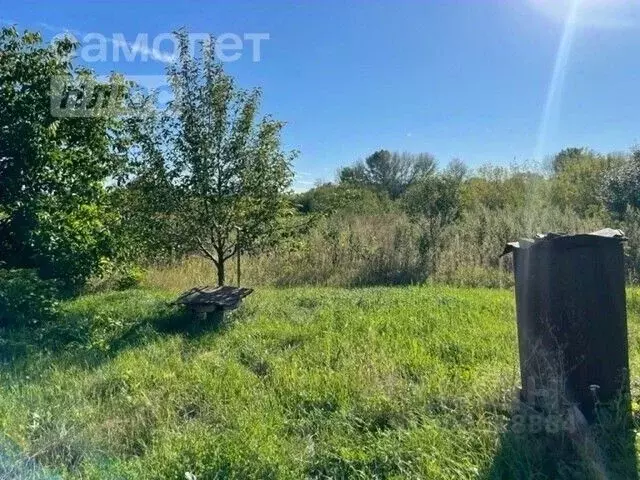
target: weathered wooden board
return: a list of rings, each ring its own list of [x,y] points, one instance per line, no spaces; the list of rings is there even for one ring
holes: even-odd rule
[[[194,310],[201,311],[212,311],[220,309],[225,310],[231,310],[237,308],[243,299],[252,293],[254,289],[241,287],[224,286],[220,287],[204,286],[199,286],[183,293],[174,303],[183,305]]]

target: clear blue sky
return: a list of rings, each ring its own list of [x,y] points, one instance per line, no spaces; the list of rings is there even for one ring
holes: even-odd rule
[[[262,43],[261,62],[251,62],[251,51],[244,49],[242,59],[226,65],[242,86],[260,86],[264,93],[263,110],[286,122],[285,144],[302,152],[296,166],[298,189],[308,187],[315,179],[333,179],[336,169],[381,148],[433,153],[442,165],[455,156],[474,167],[486,163],[507,164],[547,155],[564,147],[586,145],[600,151],[624,151],[640,141],[640,2],[633,0],[565,0],[313,1],[239,0],[150,2],[40,1],[0,0],[0,21],[43,31],[47,38],[67,28],[82,36],[94,32],[110,38],[119,32],[132,44],[140,32],[153,37],[183,26],[192,32],[227,33],[268,33],[270,38]],[[90,64],[99,74],[115,70],[131,75],[161,75],[166,67],[161,61],[115,62],[110,54],[106,61]]]

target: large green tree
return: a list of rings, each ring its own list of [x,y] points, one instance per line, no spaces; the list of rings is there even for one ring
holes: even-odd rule
[[[105,181],[113,174],[121,159],[114,142],[115,120],[104,112],[90,112],[92,94],[112,92],[110,85],[97,85],[91,72],[73,67],[71,60],[76,44],[68,38],[45,45],[39,34],[28,32],[20,33],[13,27],[0,29],[0,264],[16,268],[37,268],[42,276],[60,278],[71,284],[76,284],[98,270],[102,259],[111,253],[112,243],[107,223],[110,218],[104,207]],[[78,105],[84,106],[83,115],[69,115],[51,106],[67,92],[65,108],[71,109]],[[62,89],[51,88],[56,84],[62,84]],[[96,87],[90,91],[85,88],[89,85]]]
[[[636,147],[628,157],[623,160],[619,160],[607,170],[602,183],[601,195],[609,211],[616,217],[620,219],[624,218],[628,210],[640,210],[640,147]],[[633,216],[638,216],[634,212]]]
[[[199,55],[194,56],[190,50],[187,34],[182,31],[176,33],[179,46],[177,61],[168,68],[168,77],[173,97],[166,110],[155,114],[156,120],[143,125],[139,151],[142,155],[136,180],[139,184],[152,186],[144,197],[148,204],[155,206],[156,224],[173,230],[163,237],[177,243],[176,247],[200,252],[215,265],[219,285],[225,284],[225,262],[238,253],[256,251],[276,240],[283,215],[292,210],[286,196],[293,178],[291,165],[296,152],[285,152],[281,145],[280,134],[284,124],[268,116],[259,118],[261,92],[257,90],[246,91],[239,88],[216,59],[213,37],[200,45]]]
[[[358,162],[352,166],[342,168],[338,173],[340,183],[365,187],[372,187],[387,193],[391,199],[397,199],[415,182],[434,173],[436,168],[436,161],[430,154],[424,153],[416,154],[392,152],[385,150],[380,150],[375,152],[363,161]]]
[[[611,170],[621,165],[622,159],[614,154],[602,155],[586,148],[569,148],[561,151],[555,156],[552,164],[554,173],[551,182],[551,201],[564,210],[572,210],[584,217],[601,215],[605,211],[605,206],[599,193],[603,186],[603,180],[608,177]]]

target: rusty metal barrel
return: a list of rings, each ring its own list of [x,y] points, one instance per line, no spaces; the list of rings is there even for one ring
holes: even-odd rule
[[[507,244],[502,255],[513,253],[520,367],[523,399],[535,403],[541,391],[547,391],[559,383],[571,402],[577,404],[588,421],[593,421],[596,403],[606,404],[628,396],[629,388],[629,371],[623,243],[626,239],[623,232],[611,228],[588,234],[566,235],[554,234],[538,235],[534,240],[524,240]]]

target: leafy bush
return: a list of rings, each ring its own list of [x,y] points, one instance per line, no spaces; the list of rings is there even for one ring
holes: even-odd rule
[[[145,270],[139,266],[129,263],[123,263],[121,264],[105,260],[101,266],[100,275],[90,278],[83,290],[86,293],[93,293],[113,291],[122,291],[139,287],[145,276]]]
[[[66,38],[46,44],[39,34],[31,32],[20,33],[15,27],[0,28],[0,106],[0,130],[2,134],[0,145],[1,172],[0,177],[0,259],[8,268],[23,269],[36,268],[42,278],[56,278],[64,282],[66,287],[74,289],[82,285],[87,278],[97,273],[102,258],[111,256],[114,246],[110,230],[114,215],[105,209],[106,179],[115,177],[121,165],[120,123],[113,115],[93,115],[82,117],[53,115],[51,107],[51,79],[59,78],[69,79],[68,92],[95,80],[92,73],[81,67],[75,68],[71,60],[78,44]],[[110,81],[99,87],[95,94],[118,91],[123,84]]]
[[[394,206],[386,194],[375,191],[371,188],[349,185],[336,185],[329,183],[317,186],[303,193],[297,195],[294,199],[300,213],[315,213],[330,214],[338,212],[345,214],[355,214],[368,215],[383,214],[393,210]]]
[[[62,205],[54,214],[44,213],[39,214],[39,226],[34,233],[34,241],[38,252],[35,257],[39,273],[44,278],[55,278],[64,283],[65,287],[73,291],[81,287],[91,275],[99,274],[105,256],[109,256],[113,247],[113,240],[108,228],[109,222],[113,221],[112,216],[105,210],[95,205],[80,205],[70,211],[62,213]]]
[[[133,288],[138,287],[142,281],[144,277],[144,272],[140,267],[132,266],[127,268],[122,272],[117,281],[116,286],[118,290],[125,290]]]
[[[640,190],[640,149],[634,149],[633,154],[624,161],[618,163],[615,168],[611,168],[606,174],[604,179],[602,191],[605,203],[609,211],[622,219],[629,208],[640,208],[640,197],[637,195]]]
[[[56,281],[40,279],[34,270],[0,270],[0,327],[32,327],[54,319],[58,311],[58,301],[59,289]]]

